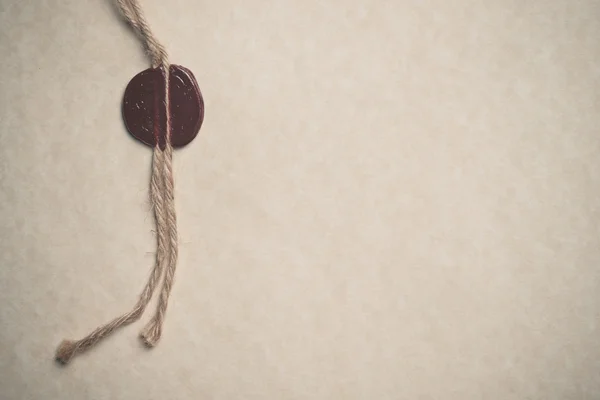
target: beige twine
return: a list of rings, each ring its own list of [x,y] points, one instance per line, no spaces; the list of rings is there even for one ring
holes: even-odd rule
[[[168,68],[168,57],[165,48],[160,44],[151,31],[149,26],[146,21],[140,6],[137,0],[116,0],[116,3],[121,13],[127,22],[132,26],[134,30],[142,40],[145,48],[149,55],[152,63],[152,67],[155,68],[161,66],[167,70]]]
[[[152,171],[150,187],[150,197],[155,216],[157,228],[157,250],[155,263],[149,279],[140,296],[138,301],[132,310],[98,328],[85,337],[77,341],[65,340],[60,344],[56,352],[56,359],[65,364],[69,362],[73,356],[90,348],[119,328],[139,319],[150,301],[160,278],[166,266],[165,276],[156,311],[154,316],[142,331],[140,335],[144,343],[151,347],[156,345],[161,336],[163,322],[174,277],[178,254],[176,218],[174,199],[174,184],[172,166],[173,149],[170,140],[170,135],[166,134],[166,150],[161,150],[157,142],[153,154]],[[166,110],[169,110],[169,65],[166,51],[153,35],[136,0],[116,0],[116,4],[124,18],[133,28],[141,39],[154,67],[161,67],[165,73],[166,94],[165,99]],[[170,116],[167,111],[166,131],[170,133]]]

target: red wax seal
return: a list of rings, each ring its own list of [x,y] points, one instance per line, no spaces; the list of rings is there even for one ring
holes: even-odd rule
[[[127,129],[131,135],[143,143],[153,147],[157,145],[163,150],[166,145],[166,127],[167,113],[169,114],[170,128],[170,141],[174,148],[185,146],[195,138],[202,124],[204,115],[204,102],[196,80],[191,71],[181,66],[171,65],[169,69],[169,110],[166,109],[165,82],[165,71],[160,68],[151,68],[137,74],[129,83],[125,91],[122,107],[123,118]]]

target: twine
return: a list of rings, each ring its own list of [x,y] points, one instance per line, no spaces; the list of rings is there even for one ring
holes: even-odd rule
[[[169,297],[173,284],[178,254],[177,231],[174,198],[174,184],[172,164],[173,149],[170,136],[169,93],[169,66],[167,52],[154,36],[145,18],[137,0],[116,0],[117,7],[125,19],[141,39],[151,61],[153,68],[159,67],[163,70],[165,78],[166,132],[166,145],[163,151],[157,142],[153,152],[152,171],[150,185],[150,198],[155,217],[157,229],[157,249],[155,263],[149,279],[142,292],[137,303],[132,310],[99,327],[80,340],[63,340],[56,351],[56,360],[66,365],[76,355],[90,348],[119,328],[138,320],[142,315],[151,299],[159,280],[164,272],[164,279],[155,314],[139,335],[148,347],[154,347],[160,339]]]

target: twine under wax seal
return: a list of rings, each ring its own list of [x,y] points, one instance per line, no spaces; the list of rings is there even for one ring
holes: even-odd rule
[[[137,0],[116,0],[117,7],[124,18],[141,39],[151,61],[153,68],[161,70],[164,77],[165,87],[164,98],[166,119],[163,133],[166,142],[163,149],[158,140],[154,143],[150,189],[150,197],[156,221],[157,247],[155,263],[148,281],[132,310],[99,327],[80,340],[64,340],[59,346],[56,352],[56,360],[66,365],[75,355],[92,347],[119,328],[138,320],[145,310],[160,280],[164,276],[157,306],[154,315],[140,333],[141,340],[149,347],[155,346],[161,337],[163,323],[174,278],[178,255],[177,225],[174,200],[174,186],[172,162],[173,156],[173,147],[171,141],[171,116],[169,111],[170,67],[166,51],[154,36],[144,16]]]

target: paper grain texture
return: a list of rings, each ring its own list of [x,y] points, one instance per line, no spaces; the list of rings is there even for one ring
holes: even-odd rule
[[[151,313],[61,369],[53,363],[53,352],[62,338],[76,339],[132,306],[151,269],[155,245],[148,193],[151,151],[127,136],[119,111],[124,89],[133,76],[148,66],[138,42],[107,1],[0,1],[0,399],[16,399],[424,399],[573,400],[600,399],[600,1],[551,0],[423,1],[410,0],[246,1],[141,0],[151,26],[170,52],[170,60],[193,70],[206,101],[206,119],[197,140],[174,155],[181,256],[161,343],[153,351],[144,350],[136,336]]]

